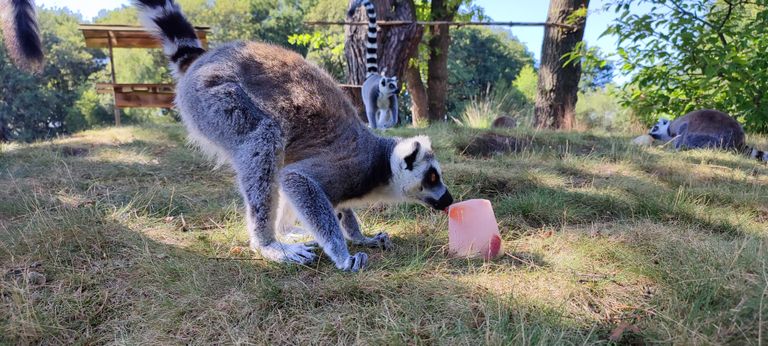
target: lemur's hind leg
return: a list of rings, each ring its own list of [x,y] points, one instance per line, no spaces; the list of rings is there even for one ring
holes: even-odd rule
[[[343,232],[346,239],[350,240],[353,244],[365,246],[373,248],[381,248],[385,250],[389,250],[393,248],[392,243],[388,234],[384,232],[381,232],[372,237],[367,237],[362,234],[356,215],[352,209],[346,208],[339,210],[337,216],[341,223]]]
[[[312,231],[318,243],[339,269],[355,272],[361,270],[366,266],[368,258],[367,254],[361,252],[350,256],[342,231],[331,204],[322,188],[309,175],[304,173],[299,167],[291,165],[284,168],[280,175],[280,183],[286,197],[289,198],[302,225]]]
[[[206,96],[208,114],[196,119],[207,131],[213,140],[226,141],[223,137],[230,136],[228,148],[231,153],[232,165],[236,173],[236,179],[245,203],[246,215],[246,225],[250,240],[251,248],[258,251],[265,259],[281,262],[311,263],[317,258],[313,247],[302,244],[284,244],[276,240],[274,228],[279,198],[277,176],[283,153],[283,144],[281,131],[278,124],[273,119],[261,112],[253,104],[243,90],[237,84],[224,84],[210,89]]]
[[[279,133],[275,131],[277,127],[268,126],[260,129],[251,134],[254,141],[245,145],[235,160],[235,167],[240,188],[246,202],[247,227],[250,237],[251,247],[258,251],[265,258],[280,262],[293,262],[306,264],[316,261],[317,255],[312,251],[316,248],[301,243],[293,244],[282,243],[276,240],[274,228],[279,201],[277,175],[278,165],[278,158],[281,154],[278,147],[280,142]]]
[[[673,139],[674,143],[674,147],[676,151],[686,148],[687,144],[687,140],[688,134],[687,132],[688,124],[683,124],[678,131],[678,132],[677,136]]]

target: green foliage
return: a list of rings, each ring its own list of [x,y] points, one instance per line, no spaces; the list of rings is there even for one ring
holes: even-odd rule
[[[765,0],[751,2],[741,1],[677,0],[622,0],[610,5],[620,15],[604,34],[615,34],[619,39],[620,48],[618,52],[623,64],[621,70],[631,75],[631,80],[624,89],[622,102],[636,110],[648,124],[661,114],[680,115],[699,108],[712,108],[727,112],[739,118],[750,131],[768,132],[768,109],[764,91],[768,89],[768,19],[768,7]],[[640,6],[649,7],[650,11],[645,14],[636,14],[631,11]]]
[[[578,102],[576,106],[576,119],[579,127],[589,129],[598,129],[608,131],[612,133],[628,133],[635,130],[639,127],[631,110],[621,105],[619,97],[617,95],[617,86],[610,84],[603,88],[592,89],[579,93]]]
[[[520,72],[513,82],[514,87],[522,93],[528,101],[532,103],[535,102],[536,95],[537,91],[538,77],[537,71],[534,69],[533,65],[527,65],[522,68]]]
[[[494,30],[486,28],[462,28],[451,31],[452,37],[452,42],[449,53],[448,66],[449,70],[448,109],[449,113],[460,111],[470,100],[479,96],[488,89],[492,90],[499,80],[504,84],[515,79],[524,67],[533,63],[532,54],[526,50],[525,46],[519,41],[507,30]]]
[[[78,28],[81,18],[65,10],[42,10],[38,12],[46,59],[44,69],[40,74],[32,75],[19,70],[11,64],[5,50],[0,48],[0,78],[3,82],[0,94],[0,130],[3,138],[29,141],[41,138],[47,138],[89,125],[89,121],[98,118],[106,112],[101,103],[83,97],[83,93],[91,88],[90,77],[103,68],[104,55],[99,51],[86,49]],[[87,109],[87,113],[79,112]]]
[[[346,59],[344,55],[344,45],[345,39],[343,26],[326,26],[324,27],[316,27],[311,31],[289,36],[288,41],[292,45],[303,47],[307,50],[306,58],[316,63],[340,81],[347,81]],[[348,0],[316,0],[314,4],[306,10],[304,21],[343,21],[348,4]]]
[[[615,68],[613,62],[609,61],[603,52],[597,47],[589,47],[584,40],[576,44],[573,51],[566,54],[563,58],[565,66],[578,60],[581,66],[581,76],[578,89],[582,92],[594,91],[598,89],[603,88],[613,80]]]

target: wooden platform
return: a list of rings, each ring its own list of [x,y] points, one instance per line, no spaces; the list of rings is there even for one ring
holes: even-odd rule
[[[143,27],[127,25],[109,25],[87,24],[80,24],[79,28],[82,32],[85,39],[86,47],[93,48],[133,48],[162,48],[162,43]],[[210,27],[204,26],[195,26],[196,33],[204,48],[208,48],[207,34],[210,30]]]
[[[173,102],[175,94],[174,93],[174,84],[126,84],[96,83],[96,89],[97,93],[101,93],[114,94],[115,106],[119,108],[137,107],[150,108],[171,108],[174,106]]]

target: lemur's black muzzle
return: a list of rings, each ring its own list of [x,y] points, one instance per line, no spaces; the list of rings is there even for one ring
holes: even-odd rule
[[[426,201],[431,207],[437,210],[442,211],[449,207],[453,202],[453,197],[447,189],[444,194],[440,197],[439,201],[432,198],[427,198]]]

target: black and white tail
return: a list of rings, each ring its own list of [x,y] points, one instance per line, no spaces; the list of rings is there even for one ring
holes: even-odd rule
[[[162,40],[165,53],[176,76],[181,76],[196,59],[205,52],[195,32],[194,28],[182,12],[179,6],[172,0],[133,0],[134,5],[138,8],[142,24],[148,29],[154,32],[156,36]]]
[[[41,41],[36,18],[36,13],[34,4],[32,0],[0,0],[0,10],[2,10],[2,23],[6,47],[12,60],[19,66],[27,70],[36,71],[40,70],[43,64],[43,54]]]
[[[377,20],[375,8],[373,4],[370,0],[355,0],[347,14],[350,18],[362,3],[365,7],[368,19],[369,19],[366,46],[366,55],[365,53],[367,76],[380,72],[378,68],[377,41]]]
[[[745,146],[744,152],[751,158],[760,161],[764,162],[768,162],[768,152],[760,150],[747,146]]]

